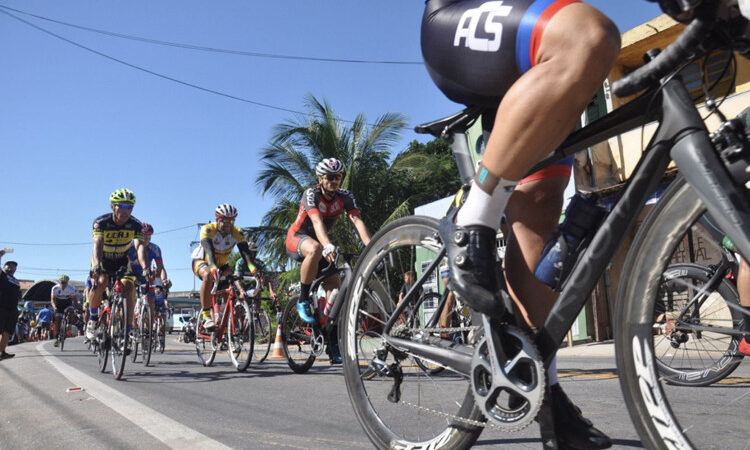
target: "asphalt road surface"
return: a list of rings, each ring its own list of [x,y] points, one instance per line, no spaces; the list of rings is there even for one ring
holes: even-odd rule
[[[53,446],[59,448],[177,448],[342,449],[372,448],[350,406],[340,366],[330,366],[327,361],[318,361],[306,375],[294,374],[283,360],[268,360],[261,364],[253,362],[246,373],[236,372],[226,353],[219,353],[213,367],[202,367],[192,347],[169,335],[165,354],[153,354],[151,366],[127,361],[123,381],[114,381],[110,370],[99,374],[96,356],[85,349],[81,338],[68,339],[64,353],[53,347],[52,342],[22,344],[8,349],[18,354],[15,358],[0,362],[0,437],[0,448],[7,449]],[[641,444],[627,413],[622,397],[610,345],[610,349],[561,351],[558,365],[562,386],[590,419],[613,439],[616,449],[640,448]],[[477,448],[540,449],[541,443],[536,423],[519,432],[509,434],[488,427],[477,442]],[[690,388],[692,409],[706,404],[722,389],[734,389],[728,395],[748,394],[750,365],[746,362],[719,388]],[[741,429],[744,442],[750,442],[747,431]],[[747,397],[743,395],[739,403],[750,406]],[[746,414],[737,418],[747,425]]]

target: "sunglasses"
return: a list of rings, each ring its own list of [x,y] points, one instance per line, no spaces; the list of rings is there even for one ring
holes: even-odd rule
[[[340,174],[328,174],[324,176],[325,179],[329,181],[337,181],[342,179],[342,175]]]
[[[232,224],[234,223],[234,219],[231,219],[219,217],[218,219],[217,217],[217,222],[220,222]]]
[[[116,204],[116,207],[121,208],[119,209],[132,210],[134,206],[135,205],[128,203],[118,203],[120,204]]]

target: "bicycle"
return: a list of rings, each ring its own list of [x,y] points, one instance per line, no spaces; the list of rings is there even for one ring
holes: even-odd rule
[[[655,309],[662,277],[685,231],[708,210],[743,255],[750,255],[750,204],[745,193],[750,146],[741,123],[722,118],[723,126],[711,136],[680,78],[674,75],[683,63],[706,55],[705,42],[726,46],[724,39],[708,40],[734,27],[715,14],[720,3],[706,0],[681,36],[650,63],[615,83],[614,92],[621,96],[647,90],[627,104],[571,134],[555,152],[533,168],[532,172],[597,143],[657,119],[660,125],[616,204],[595,232],[584,243],[545,324],[534,335],[515,324],[512,302],[506,292],[501,290],[503,313],[492,317],[471,311],[475,341],[461,344],[420,332],[397,322],[401,314],[418,300],[416,293],[436,272],[446,250],[443,237],[460,240],[464,236],[441,233],[441,221],[416,215],[391,222],[374,236],[360,258],[346,301],[342,334],[345,382],[356,417],[377,448],[465,448],[473,444],[487,425],[509,431],[520,429],[538,419],[546,447],[555,437],[550,407],[541,407],[547,391],[545,371],[621,242],[672,159],[681,172],[649,214],[628,253],[616,308],[616,359],[624,401],[644,445],[649,448],[689,448],[706,444],[716,446],[716,436],[731,439],[743,426],[746,409],[735,405],[736,395],[705,415],[680,405],[690,393],[670,386],[660,377],[653,346]],[[482,112],[482,107],[470,107],[455,115],[416,127],[415,131],[429,133],[450,141],[462,180],[467,184],[474,174],[465,132]],[[422,269],[414,286],[397,306],[394,299],[398,291],[393,280],[414,267]],[[441,365],[459,376],[436,378],[408,364],[409,358],[422,358]],[[361,318],[375,315],[387,322],[379,332],[363,331]],[[375,299],[366,293],[369,286],[383,284],[391,296]],[[468,187],[459,192],[443,223],[451,223]],[[707,418],[720,418],[711,433],[705,433]],[[708,108],[720,115],[712,101]]]
[[[143,354],[143,361],[145,366],[149,365],[153,347],[153,328],[152,312],[149,303],[148,297],[149,293],[153,294],[153,287],[147,284],[139,286],[139,292],[134,310],[134,317],[135,325],[133,328],[133,339],[131,355],[131,360],[135,363],[137,359],[139,345],[141,346]]]
[[[64,348],[64,343],[67,337],[67,333],[70,328],[70,320],[71,316],[76,318],[73,320],[78,324],[78,320],[75,315],[76,309],[72,306],[67,306],[62,314],[60,329],[58,334],[58,338],[60,350],[62,352]]]
[[[731,249],[722,244],[723,233],[714,233],[710,222],[703,216],[693,228],[699,225],[713,237],[722,256],[718,263],[707,266],[694,263],[678,263],[669,265],[663,275],[655,307],[654,332],[654,355],[662,377],[670,384],[682,386],[707,386],[728,377],[740,364],[744,356],[737,351],[742,334],[737,328],[743,317],[738,307],[740,303],[735,281],[738,268],[738,263]]]
[[[252,297],[248,296],[248,304],[250,305],[252,312],[254,332],[254,357],[256,362],[260,363],[264,362],[269,354],[274,342],[275,334],[272,323],[267,311],[263,308],[263,304],[271,305],[278,315],[280,309],[277,298],[261,297],[262,291],[262,286],[257,277],[252,276],[242,280],[249,284],[253,283],[257,294]]]
[[[157,310],[154,317],[153,326],[152,336],[156,336],[157,338],[153,340],[153,346],[154,350],[162,354],[163,354],[165,349],[166,333],[166,321],[163,313],[161,310]]]
[[[112,372],[115,379],[120,380],[123,375],[128,348],[129,335],[127,331],[127,299],[125,295],[125,287],[121,280],[126,273],[127,269],[123,267],[114,272],[108,272],[109,281],[106,298],[100,307],[100,314],[96,325],[95,338],[92,344],[93,350],[97,354],[99,371],[103,373],[106,369],[107,359],[111,359]],[[94,282],[95,289],[98,282]]]
[[[312,366],[316,358],[320,356],[326,351],[332,354],[332,346],[338,339],[333,334],[337,333],[336,320],[351,279],[352,268],[350,262],[355,255],[351,254],[341,254],[337,249],[335,261],[330,263],[319,271],[310,288],[311,295],[315,295],[322,282],[329,277],[344,271],[344,278],[338,293],[332,292],[329,298],[322,298],[311,302],[316,320],[313,324],[305,323],[299,316],[297,310],[298,296],[293,298],[287,303],[282,316],[282,347],[289,366],[294,372],[299,374],[307,372]],[[339,266],[339,260],[342,256],[345,260],[343,265]]]
[[[254,334],[252,312],[245,298],[239,298],[239,293],[233,283],[237,278],[230,274],[222,277],[216,281],[211,292],[212,307],[211,312],[216,318],[221,317],[215,330],[210,332],[204,329],[201,309],[197,310],[194,320],[196,329],[195,345],[197,356],[205,367],[213,365],[218,349],[226,348],[234,366],[241,372],[245,371],[249,365],[253,356]],[[223,314],[220,310],[223,305]]]

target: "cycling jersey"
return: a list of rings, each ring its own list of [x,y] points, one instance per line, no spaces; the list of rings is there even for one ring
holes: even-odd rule
[[[263,273],[263,267],[261,263],[257,260],[246,264],[244,258],[239,258],[235,264],[234,271],[234,275],[238,277],[250,276],[258,273],[259,272]]]
[[[340,189],[335,192],[332,199],[328,200],[323,195],[321,186],[317,185],[308,189],[303,193],[297,217],[287,233],[286,244],[287,253],[295,259],[300,259],[300,243],[311,236],[318,241],[310,215],[315,214],[320,214],[327,232],[342,212],[346,211],[349,216],[360,215],[354,196],[350,191]]]
[[[117,225],[114,221],[112,212],[101,216],[94,220],[93,225],[92,237],[102,237],[104,241],[103,254],[104,259],[123,261],[127,261],[127,252],[133,245],[133,239],[144,239],[141,230],[141,222],[131,215],[124,225]]]
[[[426,68],[436,85],[450,100],[470,106],[483,105],[488,106],[488,118],[493,119],[496,109],[506,92],[520,76],[536,64],[536,57],[547,22],[562,8],[580,0],[506,0],[502,1],[472,0],[429,0],[426,4],[422,22],[421,45]],[[570,176],[573,156],[545,168],[521,180],[519,184],[556,176]],[[484,129],[491,130],[494,120],[483,120]]]
[[[77,294],[75,288],[69,284],[63,289],[60,284],[56,284],[51,291],[51,295],[57,300],[72,300],[77,298]]]
[[[200,237],[201,241],[208,239],[213,247],[213,251],[215,259],[216,265],[220,267],[225,265],[235,245],[247,242],[240,228],[233,226],[231,232],[225,236],[218,232],[217,223],[210,223],[203,226],[201,230]],[[191,256],[193,260],[206,260],[206,253],[202,243],[193,252]]]
[[[152,242],[150,242],[146,248],[146,256],[147,260],[146,264],[150,269],[152,262],[156,261],[157,266],[163,264],[160,247]],[[133,273],[137,275],[141,275],[143,271],[138,260],[137,253],[134,246],[131,246],[127,253]]]
[[[318,185],[309,188],[303,193],[297,217],[291,227],[289,228],[287,237],[299,233],[315,237],[315,231],[310,216],[312,214],[319,214],[323,220],[326,230],[329,230],[332,225],[342,212],[346,211],[349,216],[356,215],[360,215],[354,196],[350,191],[340,189],[335,192],[331,200],[325,199],[322,193],[322,187]]]

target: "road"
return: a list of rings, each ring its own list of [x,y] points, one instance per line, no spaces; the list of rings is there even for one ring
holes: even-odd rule
[[[247,372],[238,374],[225,354],[219,354],[213,367],[201,367],[191,346],[179,342],[170,335],[165,354],[155,354],[149,367],[128,361],[123,381],[114,380],[110,372],[98,373],[96,357],[84,348],[81,338],[68,339],[63,353],[49,342],[21,344],[10,349],[18,354],[15,358],[0,362],[0,396],[3,400],[0,422],[1,448],[8,449],[36,447],[53,443],[58,448],[190,448],[317,449],[342,449],[373,448],[351,410],[340,368],[319,360],[307,374],[298,375],[291,372],[283,361],[274,360],[252,365]],[[594,423],[612,437],[617,449],[640,448],[640,441],[630,421],[622,398],[611,352],[567,352],[562,350],[558,365],[563,387]],[[539,449],[541,445],[536,424],[516,433],[506,433],[487,428],[477,443],[477,448]],[[748,369],[746,362],[732,379],[735,384],[747,384]],[[705,393],[711,389],[692,389],[691,392]],[[81,391],[67,391],[80,386]]]

